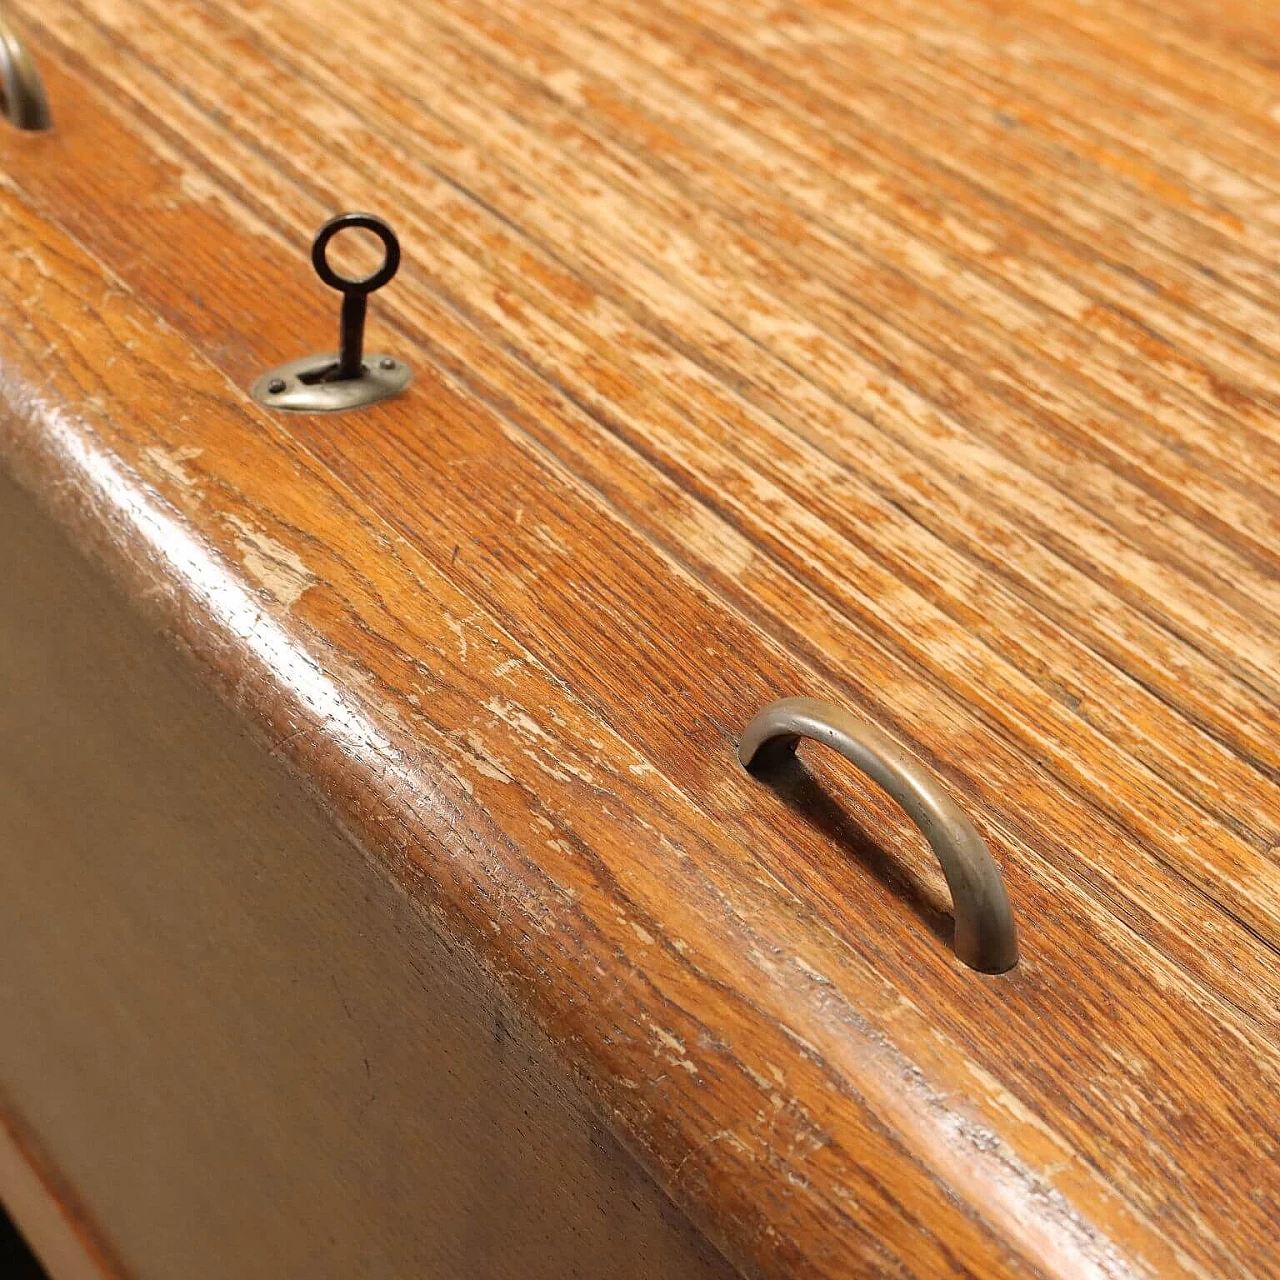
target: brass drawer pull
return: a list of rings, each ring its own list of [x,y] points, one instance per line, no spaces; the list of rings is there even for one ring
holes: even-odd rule
[[[0,16],[0,90],[3,96],[3,112],[12,125],[22,130],[35,131],[49,130],[52,123],[48,104],[40,74],[25,44],[8,23]]]
[[[757,714],[744,731],[737,754],[744,767],[755,772],[794,752],[800,738],[811,738],[833,748],[892,795],[914,821],[939,859],[953,899],[955,953],[964,963],[981,972],[1001,973],[1015,966],[1018,956],[1016,929],[1000,871],[980,835],[928,769],[876,727],[827,702],[805,698],[789,698],[772,703]]]

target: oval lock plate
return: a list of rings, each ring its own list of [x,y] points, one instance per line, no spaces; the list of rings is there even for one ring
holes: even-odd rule
[[[336,353],[301,357],[263,374],[252,385],[251,394],[258,403],[275,409],[299,412],[334,412],[366,406],[398,394],[411,382],[412,372],[406,363],[386,355],[370,355],[363,361],[363,370],[357,377],[325,380],[325,376],[338,367],[339,357]]]

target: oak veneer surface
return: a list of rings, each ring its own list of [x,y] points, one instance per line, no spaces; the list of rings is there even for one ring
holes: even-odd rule
[[[1280,244],[1280,48],[1272,5],[844,0],[283,2],[21,0],[8,6],[44,68],[57,125],[49,136],[0,139],[5,463],[171,634],[445,936],[471,947],[628,1147],[744,1272],[772,1276],[1267,1276],[1280,1272],[1277,1124],[1280,772],[1276,259]],[[833,698],[870,717],[930,762],[982,830],[1004,870],[1021,929],[1022,963],[1000,978],[975,976],[948,953],[946,892],[919,839],[887,802],[817,753],[771,788],[735,764],[735,735],[764,701],[796,693]],[[244,389],[267,366],[332,344],[336,300],[311,277],[305,249],[326,215],[365,206],[393,219],[407,251],[400,277],[373,303],[370,344],[413,361],[409,394],[358,415],[286,420],[255,407]]]

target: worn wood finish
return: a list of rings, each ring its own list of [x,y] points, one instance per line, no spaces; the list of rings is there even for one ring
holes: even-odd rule
[[[59,129],[47,138],[0,140],[6,464],[102,558],[448,938],[470,946],[631,1148],[740,1267],[768,1275],[1269,1275],[1279,1269],[1276,1091],[1280,924],[1276,370],[1277,106],[1274,35],[1245,5],[906,2],[435,1],[413,5],[22,0],[13,5],[45,68]],[[975,977],[947,952],[945,890],[909,827],[882,798],[818,755],[771,791],[735,765],[734,735],[765,700],[799,692],[844,702],[912,745],[952,787],[1002,863],[1021,928],[1022,964],[1000,979]],[[309,276],[304,248],[323,216],[365,206],[394,218],[408,253],[402,276],[373,306],[371,344],[414,360],[410,394],[356,417],[286,421],[253,407],[243,389],[262,368],[331,342],[334,302]]]
[[[9,477],[0,476],[0,541],[10,552],[0,619],[0,677],[7,730],[0,737],[0,847],[8,854],[0,912],[0,1026],[5,1027],[1,1107],[38,1136],[55,1206],[73,1193],[121,1280],[183,1276],[191,1280],[375,1280],[401,1276],[549,1280],[606,1275],[623,1280],[730,1280],[735,1273],[583,1104],[543,1043],[463,951],[450,947],[289,776],[97,572],[84,564]],[[53,1280],[83,1277],[46,1249]],[[0,1162],[0,1198],[22,1189]]]

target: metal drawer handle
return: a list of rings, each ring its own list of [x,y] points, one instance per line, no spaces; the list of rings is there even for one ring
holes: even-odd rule
[[[885,789],[911,817],[937,855],[952,895],[955,926],[953,947],[958,958],[976,970],[996,974],[1012,968],[1018,960],[1016,929],[1001,874],[984,841],[931,772],[876,727],[827,702],[804,698],[789,698],[772,703],[757,714],[744,731],[737,754],[744,767],[754,772],[793,753],[801,736],[827,744]]]
[[[7,22],[0,16],[0,108],[11,124],[22,130],[41,131],[51,128],[51,118],[41,76],[25,44]]]

